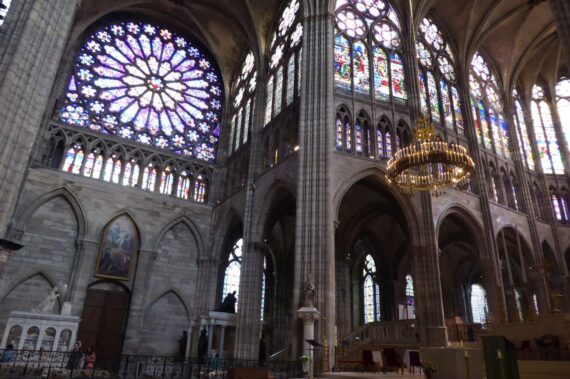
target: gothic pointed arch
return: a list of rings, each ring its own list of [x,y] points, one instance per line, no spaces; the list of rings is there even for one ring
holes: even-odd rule
[[[60,197],[66,201],[74,212],[77,221],[78,231],[78,237],[82,239],[86,234],[87,225],[84,208],[78,198],[71,189],[63,186],[42,195],[33,201],[16,214],[14,225],[17,229],[25,230],[28,221],[37,210],[39,207],[55,198]]]
[[[201,232],[198,227],[190,217],[186,215],[181,215],[170,221],[163,227],[159,233],[154,246],[153,251],[157,251],[159,247],[160,243],[167,232],[177,225],[182,224],[186,226],[192,234],[197,244],[198,249],[197,254],[198,260],[204,252],[204,243]]]

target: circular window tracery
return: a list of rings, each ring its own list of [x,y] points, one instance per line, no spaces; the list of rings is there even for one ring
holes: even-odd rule
[[[345,33],[349,36],[353,38],[363,38],[366,34],[368,29],[364,19],[357,14],[353,11],[349,9],[345,9],[337,13],[336,19],[338,27]]]
[[[133,140],[205,161],[213,161],[216,155],[222,107],[222,85],[220,75],[212,60],[188,40],[164,28],[141,22],[122,22],[108,25],[91,35],[80,50],[67,92],[66,103],[59,114],[62,122]]]

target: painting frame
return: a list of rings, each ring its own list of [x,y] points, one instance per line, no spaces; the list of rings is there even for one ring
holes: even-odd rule
[[[110,279],[122,281],[129,281],[131,277],[131,272],[139,252],[140,244],[140,237],[138,229],[131,217],[127,214],[122,214],[115,217],[107,223],[102,232],[100,239],[97,256],[94,276],[100,278]]]

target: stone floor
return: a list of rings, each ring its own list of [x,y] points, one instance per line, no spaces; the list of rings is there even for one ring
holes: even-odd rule
[[[359,373],[343,372],[341,373],[324,373],[319,375],[319,378],[338,379],[381,379],[385,378],[387,379],[391,378],[410,379],[418,379],[426,377],[422,374],[417,373],[415,374],[406,373],[402,374],[390,373],[385,374],[379,373]]]

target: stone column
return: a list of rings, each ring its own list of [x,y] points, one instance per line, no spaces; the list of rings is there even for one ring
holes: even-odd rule
[[[334,80],[333,69],[333,16],[327,0],[305,0],[304,5],[304,27],[299,129],[299,159],[296,214],[295,249],[295,274],[293,298],[299,307],[301,284],[310,278],[316,287],[315,307],[321,311],[323,320],[315,332],[315,339],[321,341],[325,338],[330,341],[334,338],[336,321],[335,292],[335,260],[333,204],[331,184],[331,165],[334,142],[334,116],[333,93]],[[334,343],[329,344],[329,367],[323,367],[322,371],[329,371],[334,364]]]
[[[58,67],[74,16],[78,0],[64,0],[42,1],[23,0],[12,2],[4,27],[19,30],[19,34],[8,32],[6,40],[2,35],[0,47],[2,60],[1,65],[2,70],[0,84],[0,237],[4,234],[15,207],[20,189],[23,182],[33,144],[41,125]]]
[[[208,342],[207,357],[209,358],[211,357],[211,353],[213,341],[213,336],[215,325],[215,320],[210,320],[210,322],[208,326]]]
[[[309,357],[308,366],[307,370],[309,374],[309,378],[313,378],[314,362],[314,347],[309,344],[307,340],[315,340],[315,322],[320,318],[320,314],[315,307],[301,307],[297,312],[300,319],[303,320],[303,355]]]
[[[416,314],[420,342],[423,346],[438,347],[445,347],[447,344],[447,334],[445,324],[443,309],[443,302],[440,275],[438,254],[436,250],[425,246],[415,246],[412,249],[415,297],[417,301]]]
[[[224,350],[225,334],[226,325],[221,325],[220,342],[219,340],[218,355],[220,359],[222,359],[224,354],[223,355]]]

